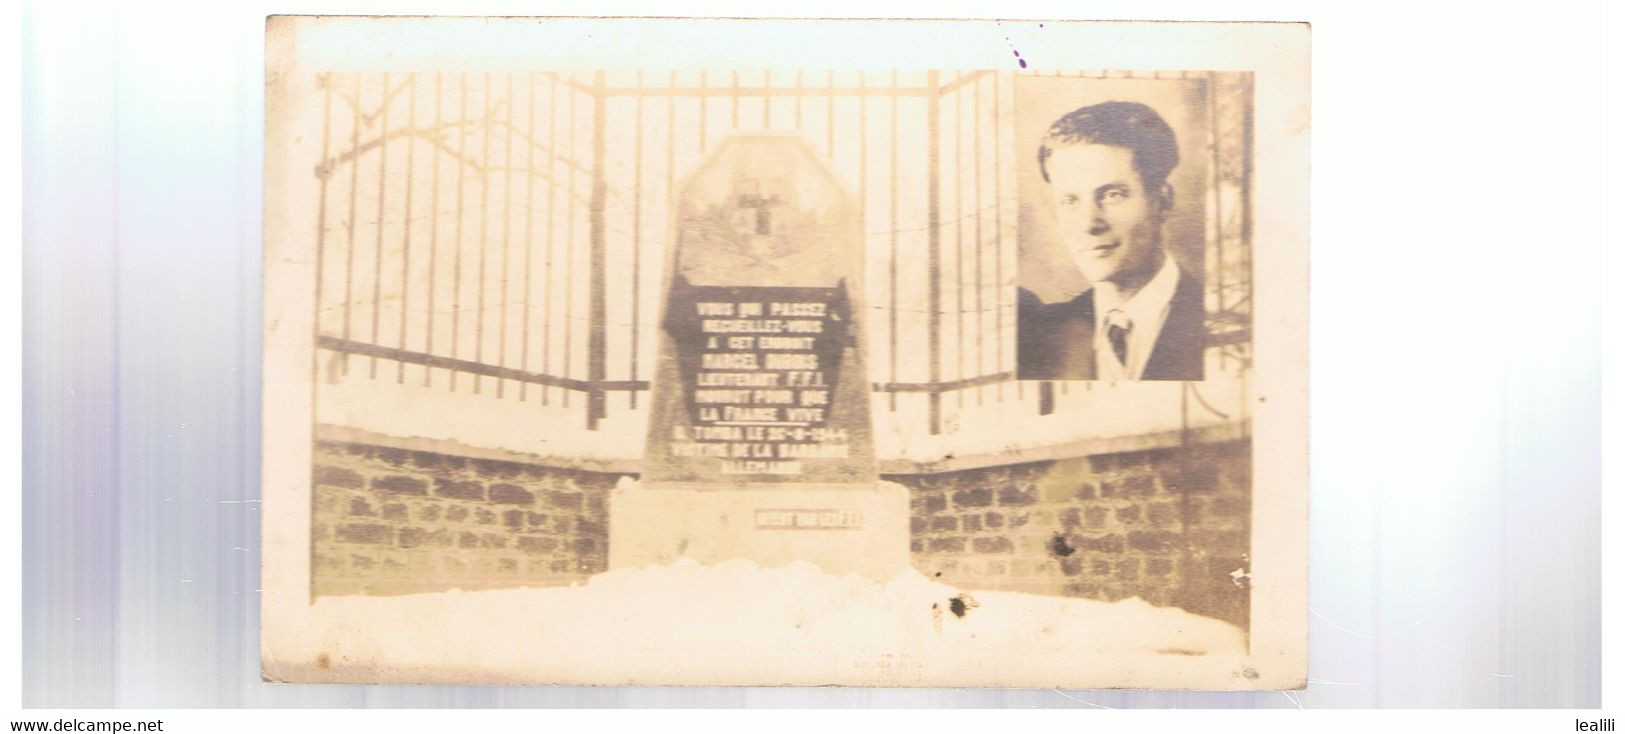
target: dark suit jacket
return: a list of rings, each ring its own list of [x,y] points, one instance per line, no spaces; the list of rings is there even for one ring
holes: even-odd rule
[[[1096,314],[1092,287],[1067,303],[1044,304],[1029,290],[1020,289],[1018,307],[1018,332],[1017,378],[1051,380],[1097,380],[1094,344]],[[1142,380],[1203,380],[1203,356],[1206,337],[1202,285],[1182,272],[1161,330],[1141,376]]]

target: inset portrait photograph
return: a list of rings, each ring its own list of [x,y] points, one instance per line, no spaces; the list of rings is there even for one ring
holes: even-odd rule
[[[1017,379],[1140,381],[1202,381],[1207,334],[1204,304],[1204,206],[1209,193],[1207,87],[1199,81],[1180,79],[1112,79],[1019,77],[1016,114],[1020,242],[1018,280]]]

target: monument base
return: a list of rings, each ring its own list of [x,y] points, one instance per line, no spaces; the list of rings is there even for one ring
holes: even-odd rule
[[[686,557],[708,565],[734,559],[748,559],[763,567],[782,566],[798,560],[812,562],[831,575],[857,573],[877,581],[887,581],[909,566],[909,495],[903,486],[882,480],[872,485],[818,485],[760,484],[721,488],[714,485],[657,482],[651,484],[624,478],[609,496],[609,569],[669,564]]]

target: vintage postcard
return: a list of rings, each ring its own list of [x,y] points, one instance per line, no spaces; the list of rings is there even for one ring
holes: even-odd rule
[[[1271,690],[1303,687],[1307,670],[1307,327],[1309,27],[1297,24],[611,19],[274,17],[267,21],[262,669],[266,680],[287,682],[662,685],[803,685]]]

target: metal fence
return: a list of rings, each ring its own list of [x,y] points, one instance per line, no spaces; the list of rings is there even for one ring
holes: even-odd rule
[[[600,73],[333,73],[323,75],[317,261],[317,342],[333,371],[454,391],[464,391],[580,412],[592,431],[616,404],[636,411],[651,374],[671,200],[682,177],[733,130],[797,131],[825,155],[861,201],[866,241],[871,373],[893,411],[901,400],[924,400],[930,432],[940,430],[942,399],[1033,400],[1036,411],[1053,410],[1053,386],[1040,386],[1047,399],[1014,379],[1016,206],[1013,174],[1013,72]],[[1250,337],[1250,247],[1251,75],[1244,73],[1155,74],[1205,81],[1212,125],[1206,266],[1210,344],[1226,369],[1246,369]],[[1065,76],[1126,77],[1124,73],[1078,72]]]

